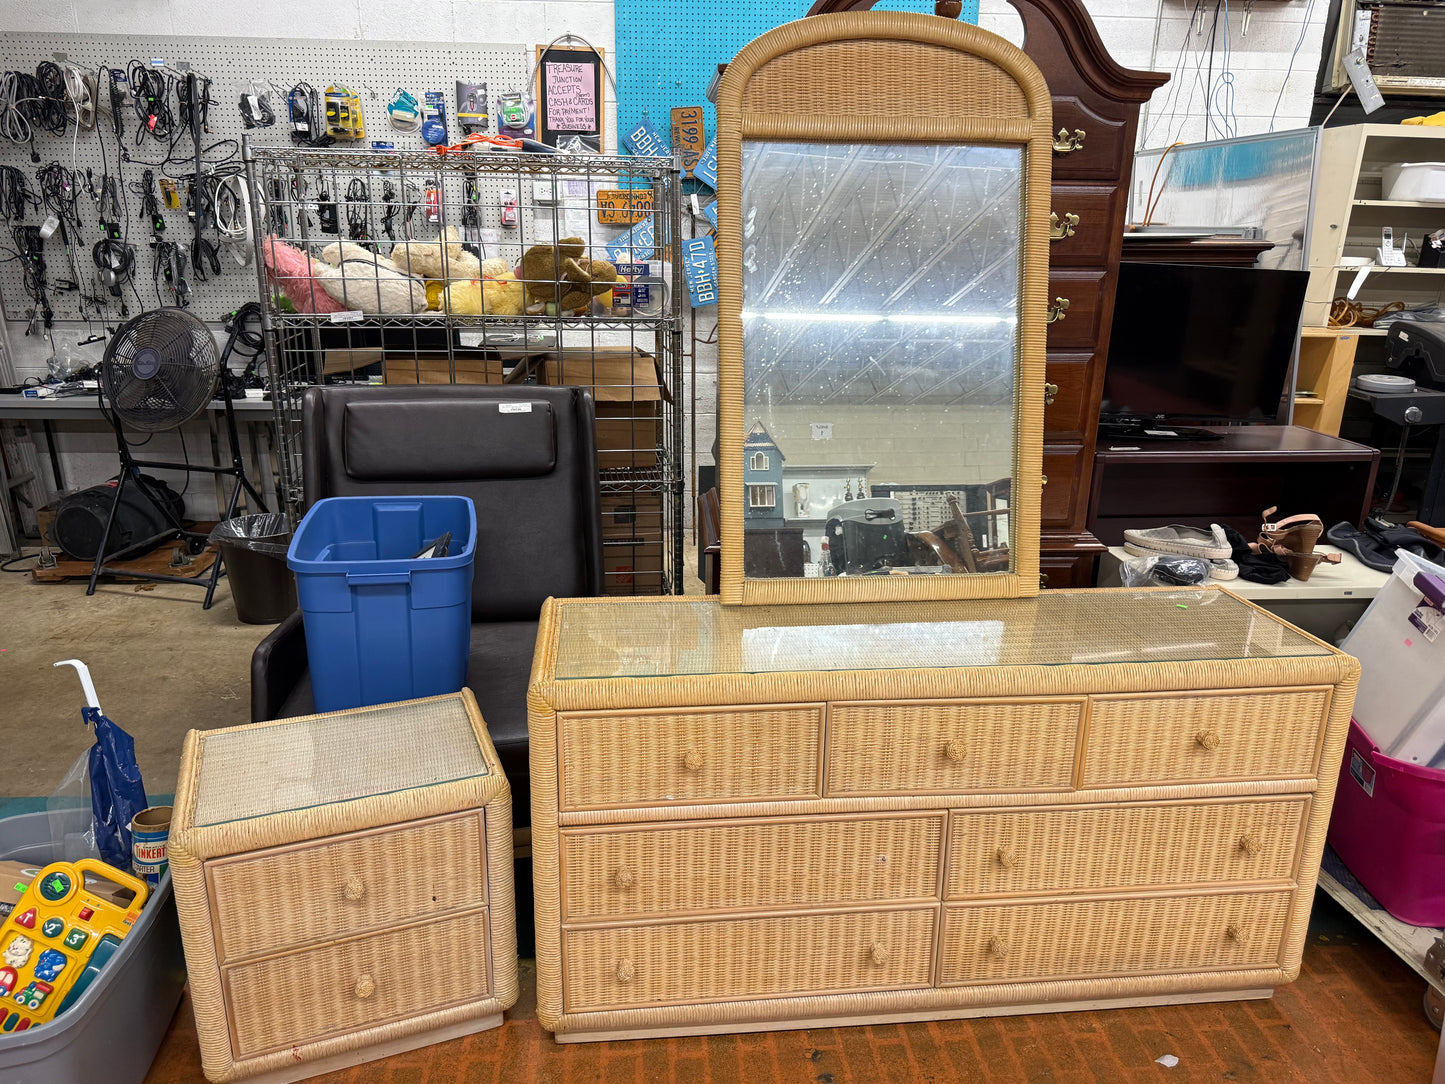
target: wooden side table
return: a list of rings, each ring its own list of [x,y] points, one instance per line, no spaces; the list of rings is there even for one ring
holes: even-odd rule
[[[204,1069],[209,1080],[292,1081],[499,1025],[517,996],[510,790],[470,689],[457,694],[219,730],[190,732],[185,742],[169,851]]]

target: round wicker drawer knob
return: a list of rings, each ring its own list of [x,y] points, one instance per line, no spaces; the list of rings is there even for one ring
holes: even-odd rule
[[[624,866],[617,869],[614,876],[615,883],[618,888],[626,890],[632,888],[636,883],[636,873],[629,867]]]
[[[989,939],[986,947],[989,955],[1002,958],[1007,956],[1009,951],[1009,945],[1007,941],[999,937],[995,936]]]
[[[630,983],[634,977],[634,965],[631,959],[624,958],[618,962],[616,970],[616,977],[618,982],[624,984]]]
[[[877,966],[882,966],[887,963],[889,956],[888,948],[882,942],[874,942],[870,948],[870,958],[873,964]]]
[[[1207,751],[1213,751],[1218,748],[1221,742],[1221,738],[1217,731],[1211,729],[1207,729],[1199,732],[1196,736],[1196,741],[1199,746]]]
[[[1226,928],[1225,935],[1228,940],[1236,942],[1240,942],[1243,936],[1243,932],[1240,926],[1231,922]]]
[[[966,752],[966,748],[962,740],[956,739],[950,739],[944,743],[943,750],[944,755],[947,759],[957,762],[961,761],[965,758]]]
[[[369,974],[364,974],[358,978],[354,987],[354,992],[356,997],[363,1000],[370,998],[375,993],[375,984],[372,978]]]
[[[354,902],[361,900],[365,894],[365,885],[359,876],[353,874],[348,876],[342,887],[343,896],[346,900]]]
[[[1243,834],[1239,840],[1239,849],[1248,857],[1256,857],[1262,849],[1262,841],[1258,833],[1252,830]]]
[[[1005,869],[1013,869],[1017,864],[1017,855],[1013,848],[1006,846],[999,846],[994,854],[998,865]]]
[[[689,771],[697,771],[702,768],[704,761],[702,755],[696,751],[689,751],[683,755],[682,763],[685,769]]]

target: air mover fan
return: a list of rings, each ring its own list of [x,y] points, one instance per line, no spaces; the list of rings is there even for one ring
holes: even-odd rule
[[[176,428],[199,414],[212,401],[221,365],[216,342],[204,322],[182,309],[170,308],[144,313],[121,326],[108,344],[100,369],[101,384],[110,409],[126,426],[144,432],[157,432]]]
[[[209,577],[200,579],[109,568],[105,562],[147,552],[168,538],[182,538],[193,553],[201,552],[208,534],[186,528],[175,502],[165,500],[140,472],[142,467],[233,476],[236,480],[223,511],[223,518],[233,517],[243,488],[261,512],[266,510],[265,502],[245,474],[228,382],[222,378],[233,350],[241,342],[256,355],[262,350],[260,336],[245,329],[249,321],[260,319],[260,306],[253,302],[243,306],[227,320],[228,340],[220,353],[206,323],[180,308],[164,308],[144,313],[124,323],[110,340],[100,366],[101,408],[116,435],[121,467],[106,523],[100,538],[87,594],[93,594],[101,572],[122,572],[128,577],[206,586],[205,609],[210,606],[221,569],[220,558],[213,563]],[[153,434],[178,428],[206,410],[219,388],[222,397],[232,458],[229,467],[135,459],[126,436],[126,428]],[[117,527],[117,510],[137,504],[137,495],[153,507],[163,530],[114,549],[109,537]]]

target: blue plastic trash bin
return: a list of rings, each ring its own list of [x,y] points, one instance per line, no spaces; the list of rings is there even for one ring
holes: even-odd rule
[[[325,712],[459,691],[465,683],[469,649],[476,518],[473,500],[458,496],[333,497],[316,502],[297,527],[288,554],[288,565],[295,573],[306,638],[315,709]],[[414,555],[448,531],[451,535],[449,556],[418,559]]]

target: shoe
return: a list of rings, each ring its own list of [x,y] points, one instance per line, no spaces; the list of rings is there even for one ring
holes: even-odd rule
[[[1365,521],[1363,530],[1358,530],[1349,522],[1341,522],[1331,527],[1326,536],[1332,544],[1352,554],[1370,568],[1387,573],[1392,570],[1397,559],[1397,550],[1403,549],[1432,563],[1445,564],[1445,549],[1410,527],[1402,527],[1371,517]]]
[[[1318,516],[1309,513],[1291,516],[1272,523],[1269,519],[1278,509],[1271,506],[1262,513],[1262,524],[1258,540],[1260,544],[1281,545],[1296,553],[1305,554],[1313,552],[1316,543],[1325,530]]]
[[[1262,551],[1267,550],[1286,560],[1291,577],[1303,582],[1308,581],[1316,566],[1320,563],[1340,564],[1343,556],[1338,553],[1326,553],[1320,552],[1300,553],[1278,544],[1270,546],[1259,542]]]
[[[1239,566],[1230,558],[1211,559],[1199,558],[1208,564],[1210,571],[1210,578],[1224,581],[1236,579],[1239,575]],[[1153,557],[1168,557],[1180,555],[1152,549],[1127,541],[1123,547],[1130,555],[1144,558]]]
[[[1207,560],[1221,560],[1231,558],[1232,548],[1221,527],[1217,524],[1211,524],[1208,530],[1192,526],[1176,525],[1147,529],[1133,529],[1124,531],[1125,542],[1159,553],[1197,557]]]
[[[1415,530],[1430,542],[1440,546],[1445,546],[1445,527],[1430,526],[1419,521],[1408,521],[1407,526]]]

